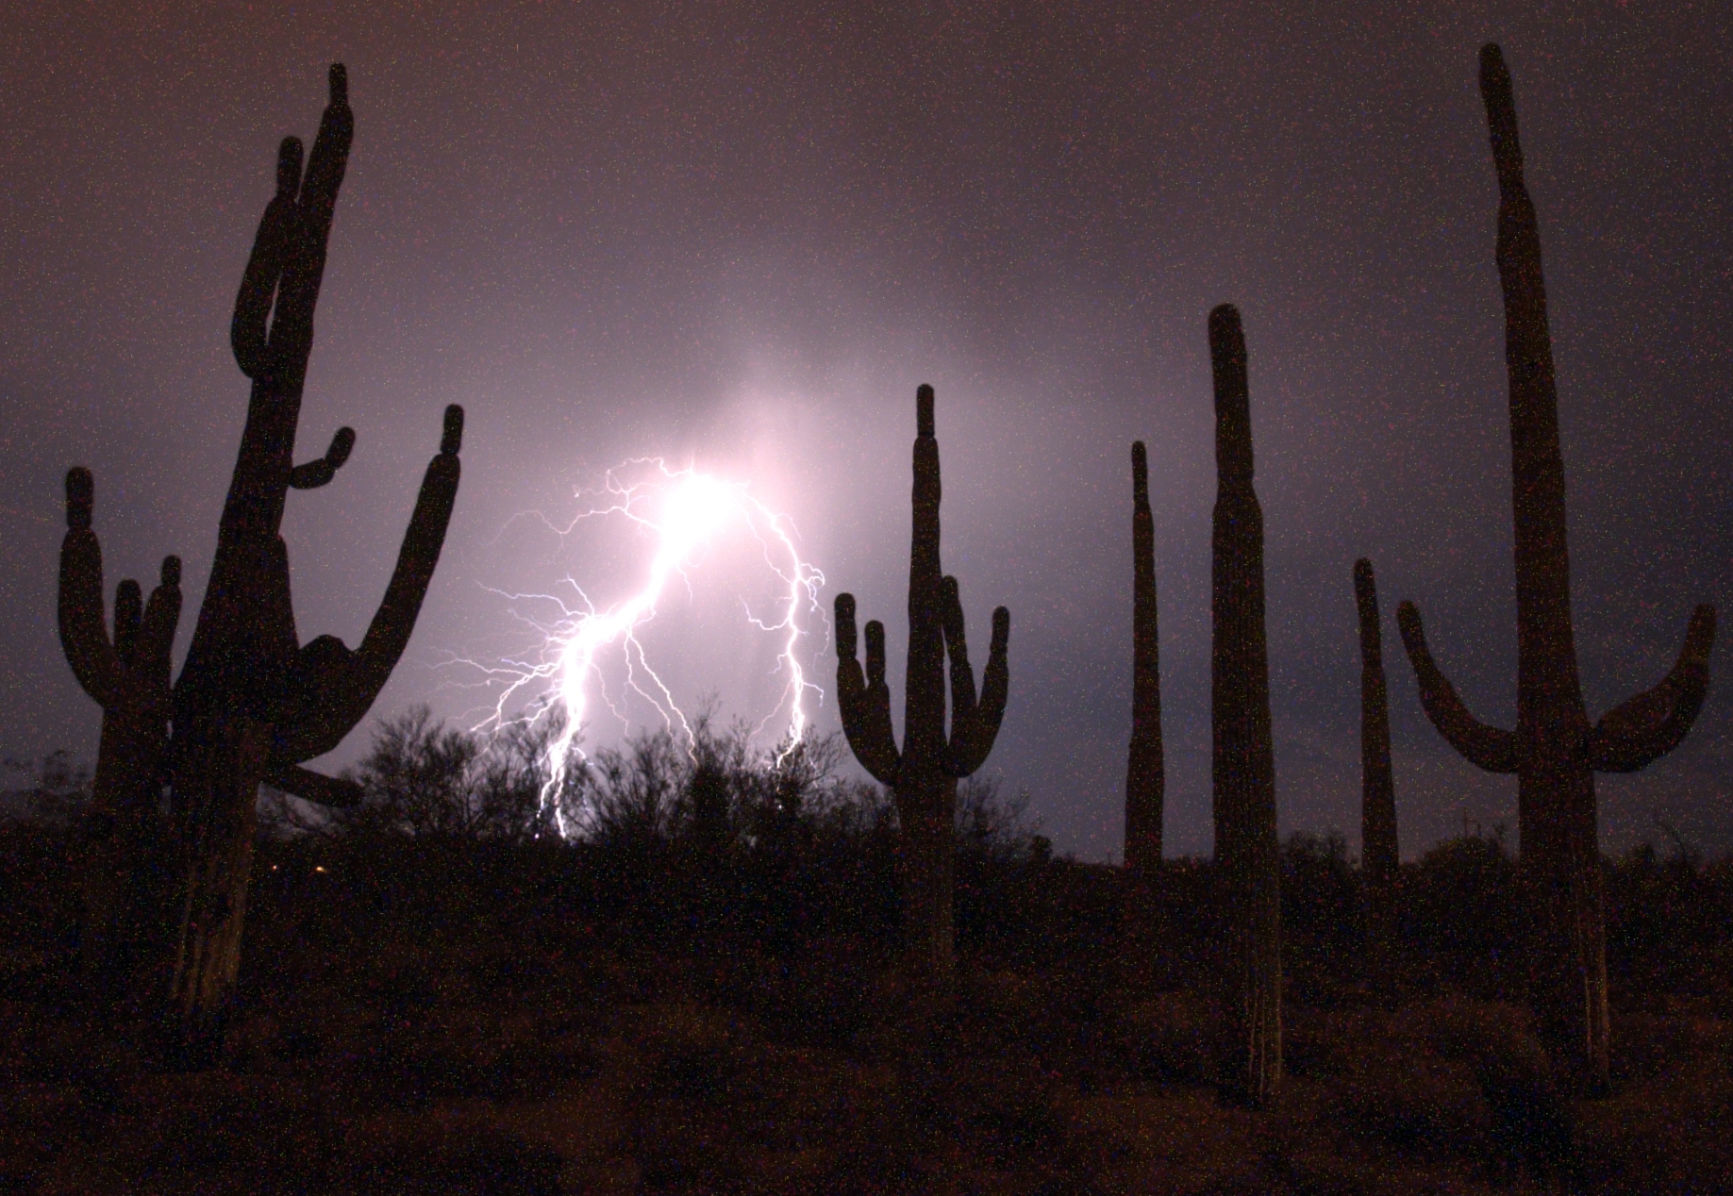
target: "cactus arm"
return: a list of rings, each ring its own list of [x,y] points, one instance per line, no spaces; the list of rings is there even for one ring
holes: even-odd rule
[[[951,721],[953,746],[965,733],[964,728],[976,718],[977,691],[968,655],[964,612],[961,605],[959,586],[954,576],[946,575],[941,578],[939,593],[939,612],[949,666]]]
[[[325,455],[293,468],[289,480],[289,487],[303,490],[319,488],[329,483],[351,454],[356,436],[352,429],[346,426],[338,429]]]
[[[460,406],[447,407],[441,450],[428,465],[415,509],[401,547],[396,568],[379,607],[360,645],[352,652],[333,636],[320,636],[300,652],[295,683],[298,714],[278,729],[273,755],[297,763],[332,750],[364,716],[405,649],[440,554],[459,483],[463,412]]]
[[[1662,682],[1606,713],[1590,733],[1588,748],[1592,767],[1601,772],[1636,772],[1677,746],[1689,731],[1705,699],[1709,680],[1708,659],[1714,640],[1716,616],[1713,606],[1699,605],[1692,616],[1679,656]]]
[[[1412,602],[1402,602],[1398,609],[1398,625],[1412,666],[1416,675],[1423,707],[1436,729],[1463,756],[1478,767],[1494,773],[1514,773],[1517,769],[1517,747],[1514,733],[1482,723],[1468,711],[1451,683],[1437,667],[1426,644],[1421,616]]]
[[[302,147],[298,138],[288,137],[280,143],[276,193],[263,214],[236,299],[231,326],[231,347],[242,374],[255,379],[266,373],[269,360],[267,349],[268,320],[287,252],[288,240],[295,216],[295,199],[301,177]]]
[[[956,579],[946,576],[941,584],[941,609],[946,646],[949,657],[951,689],[951,732],[946,762],[947,774],[963,778],[978,770],[990,752],[1001,724],[1008,691],[1007,646],[1009,616],[1004,607],[994,613],[992,644],[979,698],[968,658],[963,615]]]
[[[105,708],[121,702],[125,688],[125,668],[106,628],[102,557],[99,542],[90,525],[93,500],[93,478],[88,470],[74,467],[66,476],[66,516],[68,529],[62,543],[58,591],[58,624],[63,650],[77,680],[86,693]]]
[[[299,392],[312,342],[314,313],[326,259],[329,235],[336,201],[353,138],[353,115],[347,101],[346,71],[340,63],[331,66],[329,76],[329,101],[307,162],[295,208],[295,226],[284,261],[270,333],[269,353],[274,367],[282,371],[281,383]]]
[[[363,798],[363,788],[353,781],[342,778],[332,778],[292,764],[273,759],[267,766],[263,779],[265,783],[291,796],[330,808],[349,809],[359,806]]]
[[[1010,621],[1008,608],[1001,606],[994,609],[988,662],[983,675],[979,708],[980,723],[989,730],[986,746],[982,752],[983,759],[997,735],[1008,700],[1008,644]]]
[[[967,776],[978,770],[992,750],[1001,725],[1008,698],[1008,658],[1009,611],[999,606],[993,613],[993,629],[988,662],[983,674],[980,696],[965,738],[953,737],[951,769],[954,776]]]
[[[854,754],[871,776],[881,784],[894,785],[900,761],[891,720],[889,688],[885,681],[885,655],[882,623],[872,622],[867,625],[867,660],[865,674],[857,658],[857,633],[855,600],[852,594],[840,593],[834,601],[838,666],[837,682],[839,710],[846,737]]]
[[[151,700],[166,702],[170,693],[172,666],[172,648],[182,608],[182,595],[180,590],[181,564],[179,557],[171,555],[163,559],[158,587],[154,589],[145,607],[131,672],[143,682],[143,690]]]
[[[344,176],[354,130],[353,112],[348,103],[346,67],[338,63],[331,66],[328,73],[328,100],[307,166],[300,193],[300,205],[303,217],[322,246],[332,220],[337,194]]]

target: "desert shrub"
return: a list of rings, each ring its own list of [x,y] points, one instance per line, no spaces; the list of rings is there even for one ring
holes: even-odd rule
[[[1211,1034],[1212,1007],[1202,995],[1193,992],[1171,991],[1159,993],[1119,1011],[1115,1027],[1121,1051],[1133,1075],[1145,1080],[1199,1084],[1212,1082],[1216,1076]]]
[[[361,804],[347,810],[316,807],[268,788],[261,795],[260,818],[262,831],[278,839],[307,835],[347,839],[401,836],[423,839],[446,839],[526,841],[551,828],[550,815],[542,809],[543,755],[558,727],[548,724],[508,724],[489,736],[465,731],[435,719],[427,705],[417,705],[396,716],[378,720],[368,754],[344,776],[362,786]]]
[[[1362,939],[1361,895],[1358,876],[1348,860],[1345,839],[1335,831],[1322,836],[1301,832],[1291,834],[1283,847],[1281,863],[1282,922],[1288,954],[1332,960],[1355,948]]]
[[[1426,852],[1417,864],[1403,868],[1399,929],[1404,940],[1422,950],[1508,956],[1516,947],[1518,934],[1515,861],[1506,850],[1501,837],[1468,836],[1447,841]]]
[[[1512,1005],[1456,997],[1402,1007],[1396,1014],[1342,1013],[1325,1016],[1302,1047],[1311,1073],[1329,1077],[1329,1103],[1333,1116],[1349,1131],[1424,1157],[1471,1161],[1504,1173],[1519,1169],[1538,1175],[1562,1175],[1572,1167],[1575,1131],[1571,1109],[1554,1081],[1550,1066],[1526,1013]]]
[[[959,782],[954,827],[956,848],[959,855],[980,857],[998,863],[1026,862],[1035,854],[1039,824],[1028,817],[1030,795],[1025,789],[1007,797],[999,777],[976,774]]]
[[[1705,994],[1726,983],[1726,949],[1733,936],[1733,896],[1724,882],[1728,870],[1702,867],[1694,854],[1682,846],[1664,860],[1651,844],[1643,844],[1608,866],[1606,873],[1608,965],[1615,978],[1642,982],[1644,987]]]

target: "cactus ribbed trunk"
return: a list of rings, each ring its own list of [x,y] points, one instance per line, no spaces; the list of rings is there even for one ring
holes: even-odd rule
[[[224,1012],[239,968],[256,828],[256,797],[269,751],[270,727],[243,716],[225,719],[201,719],[188,734],[196,748],[188,750],[176,778],[176,793],[183,806],[185,873],[174,969],[171,985],[172,1012],[196,1038]]]
[[[1153,519],[1149,501],[1146,450],[1142,441],[1133,444],[1133,677],[1132,732],[1129,744],[1125,804],[1125,865],[1134,871],[1143,872],[1159,867],[1163,854],[1164,772],[1159,675],[1158,628]]]
[[[1708,605],[1696,608],[1675,667],[1659,685],[1616,708],[1591,727],[1584,707],[1572,629],[1563,465],[1558,436],[1557,402],[1536,215],[1524,181],[1510,77],[1497,45],[1481,50],[1480,78],[1500,192],[1497,257],[1504,306],[1512,457],[1512,496],[1518,627],[1518,712],[1515,733],[1486,725],[1471,715],[1429,654],[1419,613],[1409,602],[1399,609],[1400,626],[1429,718],[1458,751],[1483,769],[1518,774],[1522,904],[1527,917],[1530,996],[1549,1047],[1580,1090],[1604,1091],[1609,1084],[1610,1040],[1605,953],[1605,919],[1593,773],[1638,770],[1677,745],[1687,733],[1706,694],[1715,615]]]
[[[900,826],[900,862],[906,949],[913,969],[947,985],[954,969],[952,899],[954,869],[953,836],[958,780],[975,772],[990,752],[1001,722],[1008,693],[1007,645],[1010,616],[1002,606],[994,612],[992,643],[978,698],[968,654],[957,581],[943,575],[940,560],[940,473],[932,387],[923,385],[917,391],[917,436],[913,451],[912,527],[908,599],[909,635],[905,690],[904,738],[900,752],[894,738],[885,672],[884,628],[877,620],[865,625],[866,669],[858,662],[855,599],[841,592],[835,602],[839,708],[850,748],[870,775],[893,790]],[[946,657],[949,661],[949,731],[947,735]]]
[[[1382,662],[1381,631],[1374,570],[1370,561],[1362,558],[1354,566],[1354,583],[1358,613],[1361,659],[1362,851],[1362,875],[1365,888],[1367,927],[1375,971],[1382,971],[1393,939],[1396,891],[1399,874],[1399,846],[1392,771],[1386,673]]]
[[[1282,1076],[1282,1044],[1279,857],[1265,623],[1262,513],[1253,488],[1253,461],[1245,344],[1238,311],[1226,304],[1210,312],[1209,330],[1215,393],[1218,491],[1212,523],[1212,762],[1215,849],[1228,925],[1221,981],[1226,1027],[1226,1084],[1230,1091],[1253,1105],[1264,1105],[1275,1096]]]
[[[953,823],[956,783],[941,767],[946,746],[946,701],[943,634],[939,608],[942,577],[940,562],[940,506],[942,491],[931,387],[922,387],[917,396],[917,437],[913,448],[911,545],[907,605],[908,623],[903,760],[894,789],[900,822],[907,830],[902,864],[909,950],[933,976],[948,978],[954,965],[951,926]]]

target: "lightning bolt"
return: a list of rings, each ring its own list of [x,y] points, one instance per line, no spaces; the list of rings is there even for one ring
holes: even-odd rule
[[[776,759],[779,764],[801,741],[809,722],[808,699],[822,700],[823,689],[809,680],[801,661],[802,642],[826,626],[818,596],[826,578],[799,553],[793,521],[753,496],[745,483],[725,480],[690,467],[672,468],[660,457],[633,458],[608,471],[600,491],[578,493],[579,500],[593,502],[563,527],[537,516],[563,538],[585,521],[619,518],[644,530],[654,547],[637,589],[611,606],[599,608],[573,576],[560,584],[573,595],[497,593],[521,607],[512,612],[538,634],[541,642],[531,660],[507,660],[484,669],[488,684],[501,686],[498,700],[475,730],[497,729],[510,722],[549,720],[556,729],[546,748],[541,806],[565,838],[585,830],[584,811],[570,815],[560,798],[587,760],[578,745],[598,702],[625,726],[631,725],[622,699],[629,693],[649,703],[670,731],[678,731],[691,751],[696,742],[692,724],[651,660],[638,633],[657,616],[658,604],[677,581],[691,594],[704,550],[727,532],[744,530],[753,540],[778,592],[768,613],[755,613],[743,598],[746,621],[759,632],[779,638],[775,670],[786,678],[777,702],[755,727],[755,738],[787,711]],[[542,619],[521,612],[522,603],[553,612]],[[621,678],[619,697],[609,694],[608,675]]]

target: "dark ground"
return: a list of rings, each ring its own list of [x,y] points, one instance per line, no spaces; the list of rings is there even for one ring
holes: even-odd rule
[[[1210,928],[1207,867],[1173,862],[1148,900],[1154,928],[1131,934],[1119,874],[1026,851],[968,851],[959,871],[960,978],[953,1003],[926,998],[892,968],[895,906],[885,831],[718,859],[668,842],[591,848],[373,836],[261,844],[241,994],[223,1066],[188,1072],[162,1066],[146,1021],[64,974],[72,920],[61,832],[15,825],[0,832],[0,1193],[558,1192],[953,1193],[1719,1191],[1733,1172],[1733,868],[1639,853],[1610,866],[1616,1093],[1596,1102],[1561,1098],[1514,994],[1510,861],[1494,840],[1458,839],[1407,869],[1396,995],[1379,1000],[1366,982],[1356,874],[1326,842],[1290,843],[1285,878],[1288,1085],[1277,1109],[1255,1113],[1217,1100],[1204,986]]]

